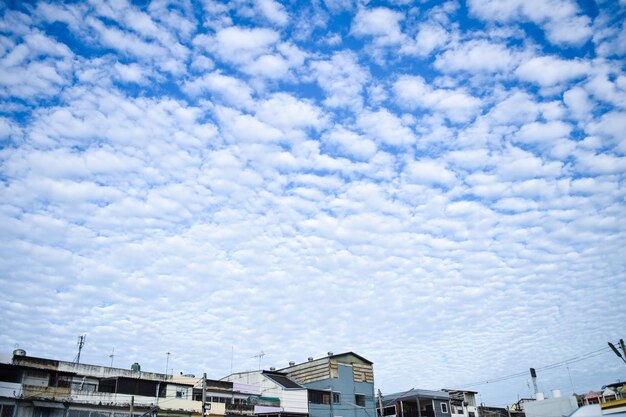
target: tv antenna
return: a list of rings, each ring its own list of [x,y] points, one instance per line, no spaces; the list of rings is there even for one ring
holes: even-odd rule
[[[165,374],[168,375],[168,370],[170,354],[172,354],[168,351],[167,353],[166,351],[166,359]]]
[[[252,356],[255,358],[259,357],[259,365],[258,370],[261,370],[261,362],[262,358],[266,355],[262,350],[259,354]]]
[[[77,341],[78,351],[77,355],[75,358],[74,362],[78,364],[79,362],[80,364],[80,357],[83,346],[84,347],[86,339],[86,334],[85,334],[78,336],[78,343]]]
[[[115,349],[113,346],[112,352],[109,356],[111,359],[111,363],[110,367],[112,368],[113,367],[114,355],[115,357],[114,350]]]

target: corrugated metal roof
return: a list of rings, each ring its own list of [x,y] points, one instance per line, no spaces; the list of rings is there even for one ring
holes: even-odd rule
[[[292,380],[283,373],[263,371],[263,375],[277,383],[285,388],[305,388]]]
[[[395,404],[399,400],[405,400],[419,398],[432,398],[436,399],[449,400],[449,393],[442,391],[437,391],[418,389],[411,389],[407,391],[383,395],[382,398],[383,402],[383,406],[387,406]]]

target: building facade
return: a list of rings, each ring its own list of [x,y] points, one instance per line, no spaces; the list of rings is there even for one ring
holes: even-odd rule
[[[398,393],[386,394],[381,397],[378,408],[379,415],[390,417],[451,417],[450,397],[448,393],[444,391],[435,391],[419,389],[410,389],[410,390]]]
[[[271,370],[234,373],[223,379],[232,383],[234,391],[244,395],[248,395],[248,403],[254,406],[254,414],[261,416],[292,417],[304,417],[308,415],[307,389],[290,378],[285,373]]]
[[[174,382],[171,375],[142,372],[138,364],[133,365],[132,369],[113,368],[25,356],[25,351],[17,350],[10,363],[0,363],[0,398],[2,417],[132,417],[141,417],[157,413],[162,416],[177,417],[190,417],[199,416],[201,411],[201,402],[192,400],[193,384]]]
[[[308,414],[312,417],[374,417],[376,411],[374,389],[373,363],[361,356],[353,352],[347,352],[335,355],[330,351],[327,357],[316,359],[311,358],[306,362],[298,364],[291,363],[289,367],[280,370],[307,389]]]
[[[443,389],[448,392],[450,399],[451,417],[480,417],[475,397],[477,393],[476,391]]]

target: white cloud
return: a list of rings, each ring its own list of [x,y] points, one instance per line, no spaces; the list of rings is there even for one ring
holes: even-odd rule
[[[401,51],[408,54],[415,54],[421,56],[427,56],[435,50],[444,46],[448,42],[450,35],[441,25],[431,22],[421,23],[414,43],[407,43],[403,44]]]
[[[374,156],[378,149],[375,142],[363,136],[342,127],[337,127],[325,134],[324,139],[325,140],[339,147],[341,151],[354,158],[361,160],[366,160]]]
[[[119,62],[115,62],[114,68],[118,75],[120,79],[126,82],[143,83],[147,82],[146,78],[147,76],[144,69],[136,63],[132,63],[127,65]]]
[[[287,14],[283,5],[273,0],[255,0],[255,5],[267,19],[271,22],[281,26],[287,24],[289,18]]]
[[[527,1],[521,0],[469,0],[468,5],[471,13],[483,19],[504,22],[511,22],[521,19],[533,22],[541,26],[544,30],[548,39],[554,44],[580,45],[590,38],[592,33],[590,25],[591,21],[588,17],[580,14],[580,9],[574,1],[568,0],[557,0],[549,2],[538,0]]]
[[[543,87],[548,87],[557,84],[582,78],[588,75],[590,71],[590,67],[588,63],[580,60],[566,60],[560,59],[554,56],[543,56],[536,57],[522,63],[514,73],[522,80],[536,83]]]
[[[415,182],[428,185],[450,185],[455,181],[456,175],[442,164],[432,160],[418,160],[407,164],[406,171],[409,180]]]
[[[468,121],[477,114],[481,106],[481,101],[465,92],[461,89],[436,89],[427,84],[424,79],[418,76],[402,76],[394,83],[393,88],[398,104],[404,107],[413,109],[418,108],[427,110],[434,109],[441,111],[451,120],[455,122],[464,122]]]
[[[595,104],[590,100],[586,91],[579,87],[573,87],[573,88],[565,92],[563,98],[564,103],[566,104],[571,114],[575,119],[582,120],[590,118]]]
[[[321,110],[309,102],[304,100],[300,100],[293,96],[285,93],[278,93],[259,103],[256,109],[256,114],[259,119],[283,129],[297,129],[312,128],[318,130],[323,129],[326,124],[326,118]]]
[[[351,26],[350,33],[356,37],[369,36],[374,37],[374,41],[377,46],[381,46],[397,44],[403,41],[404,37],[400,27],[400,23],[404,18],[401,14],[390,9],[381,7],[371,9],[361,8],[355,16]]]
[[[329,107],[346,107],[359,109],[362,106],[363,100],[362,94],[363,86],[369,79],[369,73],[361,67],[355,54],[347,51],[342,51],[334,54],[330,60],[312,62],[311,66],[315,74],[318,83],[326,93],[324,104]]]
[[[593,135],[601,135],[610,139],[616,146],[622,154],[626,153],[626,136],[624,132],[626,132],[626,112],[618,111],[612,111],[603,115],[600,119],[589,124],[586,130]]]
[[[23,42],[17,44],[5,38],[8,47],[0,53],[0,69],[4,75],[0,79],[0,95],[7,97],[16,97],[24,99],[33,99],[55,95],[65,85],[69,83],[73,67],[73,55],[68,47],[38,32],[30,32],[24,36]]]
[[[505,71],[511,68],[515,61],[514,57],[506,45],[493,43],[485,40],[470,40],[470,41],[458,44],[437,56],[434,64],[437,69],[445,73],[458,71],[479,72],[498,72]]]
[[[365,111],[360,114],[357,119],[357,126],[370,138],[374,141],[394,146],[401,146],[415,143],[416,138],[413,132],[409,127],[405,126],[401,119],[386,109],[382,109],[375,112],[369,111]]]
[[[523,125],[515,136],[515,139],[520,142],[531,144],[548,145],[560,139],[567,138],[572,130],[572,126],[569,125],[560,121],[553,121],[545,123],[534,122]]]
[[[213,53],[220,58],[228,62],[243,64],[251,62],[260,56],[271,52],[276,44],[280,39],[279,34],[274,30],[263,28],[248,28],[232,26],[223,29],[217,32],[215,36],[199,35],[194,40],[194,44],[200,46]]]
[[[244,108],[250,108],[253,103],[252,97],[253,93],[252,89],[244,82],[237,78],[221,74],[218,72],[213,72],[197,78],[186,81],[183,86],[183,90],[189,95],[193,97],[201,96],[206,92],[215,94],[230,104]]]

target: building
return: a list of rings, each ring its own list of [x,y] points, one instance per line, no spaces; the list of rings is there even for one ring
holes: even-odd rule
[[[201,402],[192,400],[193,384],[173,381],[172,375],[143,372],[138,364],[134,364],[130,369],[122,369],[25,356],[27,352],[17,349],[9,363],[0,363],[0,397],[1,417],[123,417],[153,415],[172,417],[190,417],[201,416]]]
[[[319,359],[309,358],[307,362],[296,364],[292,362],[289,367],[279,370],[285,373],[299,384],[307,388],[308,394],[308,412],[311,417],[374,417],[376,411],[374,391],[374,384],[373,363],[361,356],[353,352],[347,352],[336,355],[329,351],[327,356]]]
[[[451,417],[450,394],[445,391],[436,391],[420,389],[410,389],[410,390],[398,393],[382,395],[378,408],[379,415],[393,417]],[[382,409],[379,405],[382,404]]]
[[[205,405],[205,417],[246,416],[252,416],[254,413],[254,406],[248,404],[248,394],[242,393],[235,390],[233,382],[209,379],[204,378],[204,384],[205,396],[206,400]],[[184,376],[172,378],[176,382],[185,382],[194,384],[193,393],[193,397],[194,401],[202,402],[203,378],[191,378]]]
[[[443,391],[449,392],[451,413],[452,417],[480,417],[475,398],[477,392],[473,391],[444,389]]]
[[[306,388],[293,380],[285,373],[271,370],[234,373],[222,379],[233,383],[233,391],[241,395],[248,395],[247,403],[254,406],[254,414],[259,416],[288,417],[308,417],[308,392]]]
[[[524,412],[527,417],[566,417],[579,408],[577,398],[575,395],[565,396],[561,396],[561,391],[555,388],[552,392],[552,398],[544,398],[543,393],[537,393],[537,401],[528,402],[524,404]]]

